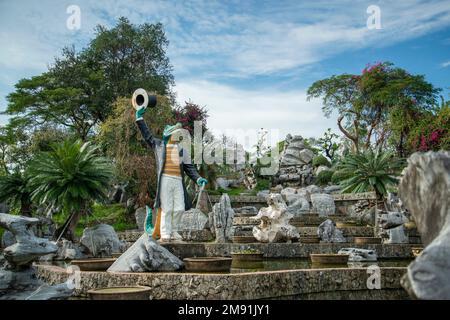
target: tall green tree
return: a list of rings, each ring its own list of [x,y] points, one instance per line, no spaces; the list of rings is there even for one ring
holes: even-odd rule
[[[89,143],[84,143],[80,141],[72,142],[68,140],[60,144],[54,145],[51,151],[40,153],[29,165],[29,184],[32,189],[32,200],[40,204],[54,205],[56,207],[61,207],[69,216],[63,225],[58,231],[70,240],[74,240],[74,231],[81,217],[89,212],[92,202],[106,199],[113,172],[111,163],[107,158],[100,156],[97,147]]]
[[[173,84],[172,68],[166,55],[168,43],[161,23],[151,24],[133,25],[125,18],[120,18],[116,26],[110,29],[100,26],[96,28],[95,36],[87,47],[78,52],[73,48],[64,48],[61,57],[57,58],[47,71],[39,75],[26,79],[20,80],[15,86],[15,91],[7,96],[8,104],[5,113],[26,120],[29,127],[52,123],[69,129],[85,142],[96,128],[111,114],[113,102],[120,96],[130,96],[135,89],[141,87],[160,94],[172,96],[171,88]]]
[[[386,147],[389,140],[400,157],[405,156],[405,146],[411,127],[420,116],[435,105],[439,90],[425,80],[424,75],[413,75],[389,62],[385,62],[367,66],[360,75],[344,74],[317,81],[311,85],[308,91],[308,99],[315,98],[322,98],[324,114],[328,117],[337,110],[338,115],[337,124],[342,133],[351,141],[356,152],[372,147],[379,148]]]

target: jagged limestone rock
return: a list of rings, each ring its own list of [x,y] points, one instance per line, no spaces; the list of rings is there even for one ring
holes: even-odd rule
[[[348,211],[348,215],[357,222],[362,224],[371,225],[375,225],[375,212],[376,208],[375,205],[375,201],[367,200],[359,200],[353,205],[349,207]]]
[[[55,253],[58,249],[57,245],[47,239],[36,237],[31,229],[39,222],[40,219],[12,215],[0,213],[0,226],[10,231],[15,236],[15,243],[4,249],[3,255],[0,259],[0,300],[37,300],[64,299],[72,295],[73,288],[65,284],[50,286],[44,283],[37,278],[35,269],[31,266],[32,262],[42,256]]]
[[[213,239],[213,236],[210,230],[209,225],[209,219],[208,215],[204,213],[199,209],[190,209],[182,214],[181,220],[178,231],[182,237],[184,241],[209,241]]]
[[[110,272],[143,272],[164,271],[168,272],[173,271],[177,271],[183,267],[183,262],[177,257],[153,240],[150,235],[144,233],[132,246],[115,261],[107,271]]]
[[[295,217],[299,216],[303,214],[308,213],[310,209],[310,205],[308,200],[303,196],[299,194],[290,194],[285,197],[288,206],[287,207],[287,211],[290,213]]]
[[[366,249],[354,248],[343,248],[338,251],[338,254],[348,254],[349,256],[349,261],[354,262],[370,262],[377,261],[377,255],[375,251],[375,250]]]
[[[450,152],[440,152],[414,153],[408,160],[408,166],[404,169],[402,178],[399,185],[399,196],[412,215],[419,231],[425,247],[421,255],[408,266],[407,273],[401,283],[412,297],[422,299],[450,299],[450,176]]]
[[[233,221],[234,215],[234,211],[231,206],[231,202],[228,194],[223,194],[220,199],[220,201],[213,206],[213,210],[211,216],[210,227],[212,231],[215,235],[215,241],[218,243],[231,242],[234,232]]]
[[[12,215],[0,213],[0,226],[10,231],[15,236],[16,243],[5,248],[3,253],[6,260],[14,267],[28,265],[34,260],[35,260],[41,256],[56,252],[58,248],[55,243],[51,242],[47,239],[35,237],[31,229],[39,222],[39,219]]]
[[[313,210],[317,212],[321,216],[326,216],[330,215],[335,214],[335,205],[333,196],[329,194],[319,193],[310,194]]]
[[[403,212],[384,211],[380,211],[378,215],[379,219],[379,226],[385,231],[379,234],[388,238],[383,242],[389,244],[400,243],[409,243],[409,239],[406,233],[403,225],[409,221]]]
[[[79,242],[86,247],[94,257],[110,257],[114,253],[122,252],[125,246],[123,242],[119,240],[118,236],[113,227],[107,224],[100,224],[93,227],[87,228],[84,229],[83,234]]]
[[[268,243],[277,242],[296,241],[301,237],[295,227],[289,224],[289,222],[293,216],[292,214],[288,212],[286,204],[280,194],[271,194],[268,200],[269,207],[261,208],[258,213],[253,219],[260,221],[259,225],[254,227],[252,233],[257,240],[261,242],[270,242]]]
[[[317,232],[317,234],[321,241],[326,242],[339,243],[346,242],[346,240],[341,230],[337,229],[335,224],[332,220],[328,219],[327,219],[319,225]]]
[[[314,178],[313,169],[311,162],[314,154],[311,150],[305,147],[304,141],[301,136],[295,136],[287,135],[285,141],[285,147],[280,157],[280,168],[273,181],[276,184],[281,184],[285,186],[296,186],[294,187],[305,186],[311,184]]]

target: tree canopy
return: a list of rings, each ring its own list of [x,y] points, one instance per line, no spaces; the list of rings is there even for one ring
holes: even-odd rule
[[[23,120],[19,124],[28,128],[33,128],[50,123],[70,129],[79,138],[86,141],[88,137],[98,125],[105,121],[112,111],[113,102],[120,96],[130,96],[136,88],[142,87],[149,91],[172,97],[171,89],[173,82],[172,67],[166,54],[166,49],[168,44],[163,27],[160,23],[152,24],[133,25],[125,18],[120,18],[117,25],[110,29],[98,25],[94,38],[87,47],[78,52],[73,48],[64,48],[61,57],[57,58],[47,71],[39,75],[26,79],[20,80],[15,86],[15,91],[7,96],[8,104],[5,114],[17,117]]]
[[[364,150],[371,147],[382,148],[387,146],[389,140],[400,156],[405,156],[405,152],[407,137],[414,123],[425,112],[429,111],[435,106],[439,91],[426,81],[423,75],[413,75],[389,62],[385,62],[367,66],[360,75],[345,74],[335,76],[314,82],[308,89],[308,99],[315,98],[322,98],[324,114],[328,117],[336,110],[338,114],[337,124],[339,128],[346,137],[351,140],[355,151]]]

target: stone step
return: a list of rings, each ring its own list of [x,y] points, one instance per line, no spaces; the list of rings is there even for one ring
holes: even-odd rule
[[[335,222],[349,222],[353,219],[345,215],[336,215],[322,216],[311,214],[304,214],[291,219],[290,223],[295,226],[299,227],[310,226],[319,226],[323,222],[328,219],[330,219]],[[250,217],[245,217],[235,216],[233,220],[233,225],[256,225],[260,222],[254,220]]]
[[[263,253],[265,258],[309,258],[309,253],[336,253],[343,248],[351,248],[374,249],[380,259],[389,258],[413,258],[411,247],[418,246],[413,244],[375,244],[359,245],[352,243],[326,243],[314,244],[292,243],[251,243],[247,244],[227,243],[168,243],[162,245],[180,258],[190,257],[219,256],[230,256],[231,252],[241,251],[243,247],[247,248],[255,249]]]
[[[374,233],[374,229],[371,227],[346,227],[338,229],[343,232],[344,237],[349,240],[351,240],[355,237],[373,237]],[[317,227],[296,227],[301,236],[317,236]],[[253,226],[248,225],[246,226],[241,226],[235,230],[235,235],[242,236],[251,236],[252,232]]]

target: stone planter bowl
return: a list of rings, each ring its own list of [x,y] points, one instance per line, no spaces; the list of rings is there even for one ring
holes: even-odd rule
[[[355,244],[362,244],[360,245],[367,244],[381,244],[382,242],[382,238],[376,237],[354,237],[353,239]]]
[[[258,242],[254,236],[233,236],[232,240],[234,244],[235,243],[254,243]]]
[[[321,265],[322,264],[342,265],[346,265],[348,263],[349,255],[347,254],[310,254],[310,258],[312,263]]]
[[[99,259],[95,258],[95,259],[73,260],[71,262],[72,265],[75,265],[79,267],[81,271],[106,271],[116,260],[116,258],[111,258]]]
[[[226,257],[192,257],[183,259],[184,264],[185,266],[185,270],[191,272],[229,272],[231,268],[232,258]]]
[[[149,300],[150,293],[151,289],[150,287],[142,286],[134,286],[132,287],[114,287],[94,289],[87,292],[90,299],[93,300]]]

